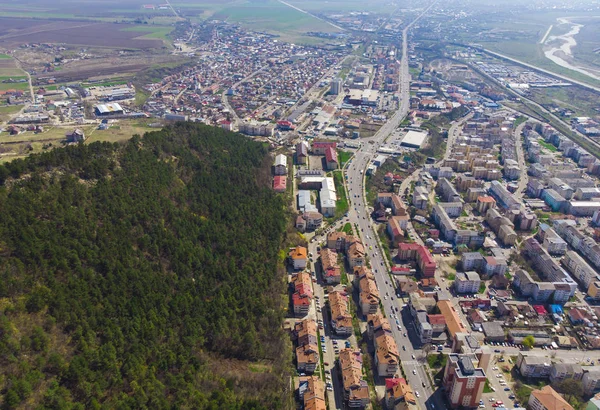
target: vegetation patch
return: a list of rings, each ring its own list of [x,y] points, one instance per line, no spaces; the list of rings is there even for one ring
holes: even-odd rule
[[[0,310],[0,389],[4,406],[42,408],[170,408],[174,407],[274,409],[284,407],[291,396],[286,341],[281,327],[284,309],[281,296],[285,288],[283,269],[277,261],[288,219],[285,201],[270,190],[270,158],[265,147],[237,134],[197,124],[181,123],[120,144],[103,142],[74,145],[0,165],[0,206],[5,214],[0,221]]]

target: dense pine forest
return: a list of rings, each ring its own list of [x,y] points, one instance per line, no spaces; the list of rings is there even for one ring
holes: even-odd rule
[[[286,204],[269,189],[269,157],[264,146],[233,133],[201,125],[182,123],[132,139],[124,144],[96,143],[63,148],[0,165],[0,391],[2,408],[69,409],[284,409],[290,396],[285,375],[289,363],[282,331],[284,279],[277,262],[286,226]]]

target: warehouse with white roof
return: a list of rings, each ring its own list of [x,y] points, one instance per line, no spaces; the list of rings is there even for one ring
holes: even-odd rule
[[[407,133],[402,140],[401,146],[412,148],[420,149],[422,146],[427,136],[426,132],[411,131],[406,132]]]

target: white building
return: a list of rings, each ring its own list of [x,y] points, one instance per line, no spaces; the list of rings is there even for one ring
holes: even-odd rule
[[[466,272],[457,272],[456,277],[454,284],[457,293],[477,293],[481,284],[481,280],[478,273],[473,271]]]
[[[280,154],[276,156],[274,166],[274,171],[275,175],[286,175],[287,173],[287,159],[286,155]]]

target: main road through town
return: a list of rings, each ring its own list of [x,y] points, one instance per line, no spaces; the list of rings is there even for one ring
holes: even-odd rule
[[[420,409],[431,408],[443,409],[444,405],[439,393],[434,394],[435,390],[422,362],[423,358],[422,350],[417,349],[418,344],[407,310],[402,308],[402,302],[396,297],[394,287],[389,275],[385,258],[378,244],[377,233],[373,227],[365,194],[364,172],[380,146],[405,118],[409,108],[409,92],[410,78],[408,66],[407,45],[407,39],[409,28],[435,5],[434,1],[411,23],[402,32],[402,55],[400,63],[400,96],[399,109],[394,115],[373,137],[364,139],[361,147],[356,152],[350,164],[346,166],[345,171],[347,178],[347,188],[350,205],[349,217],[353,226],[357,227],[366,249],[380,294],[383,307],[392,327],[393,336],[398,346],[401,362],[408,382],[419,395],[417,399]]]

